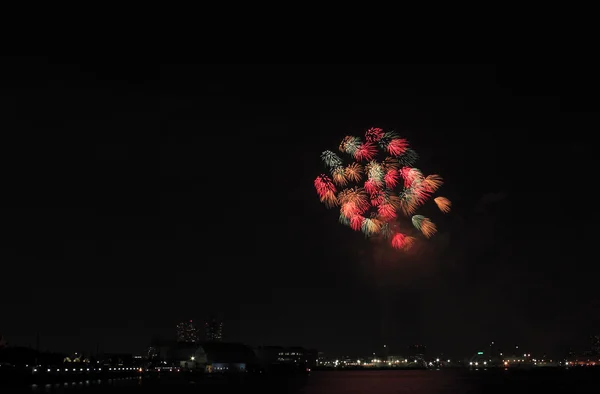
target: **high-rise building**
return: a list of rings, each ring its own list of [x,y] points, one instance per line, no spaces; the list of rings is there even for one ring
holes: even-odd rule
[[[211,316],[206,323],[205,329],[206,339],[208,341],[222,341],[223,337],[223,322],[215,316]]]
[[[599,335],[595,335],[591,337],[591,350],[594,356],[600,356],[600,333]]]
[[[189,322],[182,322],[177,325],[177,342],[195,343],[199,341],[198,331],[194,324],[192,320],[189,320]]]

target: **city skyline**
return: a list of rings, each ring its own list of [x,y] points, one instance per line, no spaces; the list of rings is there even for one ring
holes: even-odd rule
[[[300,345],[333,353],[366,353],[385,344],[393,349],[421,343],[452,355],[488,343],[527,343],[531,353],[554,352],[583,344],[600,329],[595,267],[590,265],[594,250],[593,194],[585,188],[595,176],[594,147],[588,133],[596,128],[595,102],[577,90],[589,86],[578,71],[569,73],[577,82],[554,79],[568,71],[556,68],[479,65],[231,66],[174,65],[127,67],[96,63],[65,64],[41,57],[6,62],[12,78],[1,89],[10,169],[7,179],[10,239],[3,252],[3,316],[0,331],[9,343],[35,346],[38,332],[42,349],[140,351],[156,336],[171,337],[178,322],[194,310],[193,321],[206,322],[212,310],[222,312],[227,341],[261,345]],[[439,231],[417,255],[399,256],[338,224],[338,212],[324,208],[313,190],[313,178],[322,171],[321,151],[338,146],[343,136],[360,134],[370,127],[393,129],[408,139],[420,155],[422,172],[443,174],[445,194],[453,203],[452,212],[436,223]]]

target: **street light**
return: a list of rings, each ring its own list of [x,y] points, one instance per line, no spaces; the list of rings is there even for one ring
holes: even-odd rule
[[[191,361],[194,361],[195,359],[195,357],[193,356],[191,356]]]

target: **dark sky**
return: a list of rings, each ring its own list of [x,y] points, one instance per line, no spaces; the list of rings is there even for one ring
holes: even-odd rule
[[[69,351],[103,350],[142,353],[152,336],[172,337],[178,319],[204,320],[211,312],[224,315],[226,340],[257,344],[306,345],[331,353],[361,354],[379,350],[384,343],[401,355],[411,343],[425,343],[435,352],[465,355],[493,340],[506,349],[517,343],[533,352],[558,351],[600,330],[596,242],[594,133],[598,130],[597,76],[584,67],[461,65],[294,65],[157,65],[104,59],[5,59],[0,88],[3,144],[6,245],[2,250],[0,330],[12,344],[33,345],[38,331],[43,349]],[[422,157],[417,166],[427,173],[440,173],[447,182],[439,192],[454,201],[454,210],[448,215],[433,214],[440,232],[414,254],[394,253],[337,223],[337,213],[321,206],[311,183],[323,169],[318,155],[325,149],[335,150],[343,136],[362,134],[371,125],[399,131]]]

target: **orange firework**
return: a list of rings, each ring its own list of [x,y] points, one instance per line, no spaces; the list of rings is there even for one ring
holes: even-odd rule
[[[345,173],[346,179],[347,179],[352,182],[359,182],[361,179],[363,169],[361,165],[359,163],[353,162],[348,165],[345,169]]]
[[[414,244],[416,240],[414,237],[410,236],[406,236],[404,240],[404,243],[403,250],[409,250]]]
[[[320,199],[323,204],[328,208],[332,208],[338,204],[338,200],[335,193],[332,191],[328,191],[324,193],[323,193]]]
[[[332,176],[333,182],[339,186],[343,186],[347,185],[348,182],[345,175],[345,169],[342,167],[336,167],[332,172]]]
[[[452,203],[449,199],[439,196],[441,197],[437,197],[433,200],[438,207],[443,213],[448,213],[450,212]]]
[[[421,223],[421,231],[425,237],[430,238],[437,232],[437,228],[436,225],[427,218],[425,218]]]
[[[404,215],[409,216],[415,213],[419,207],[418,200],[415,196],[414,197],[410,191],[411,190],[407,190],[400,199],[400,208]]]
[[[426,187],[430,193],[433,193],[443,185],[443,181],[441,177],[439,175],[433,174],[432,175],[428,175],[423,181],[423,183]]]

